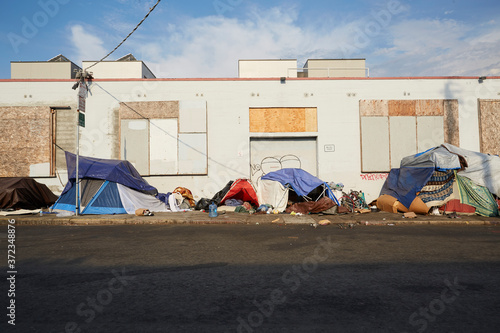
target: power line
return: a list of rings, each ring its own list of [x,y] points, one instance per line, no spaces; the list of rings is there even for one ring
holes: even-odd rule
[[[156,7],[160,2],[162,0],[158,0],[156,3],[149,11],[145,16],[136,26],[117,46],[110,52],[101,59],[90,66],[84,69],[85,72],[87,70],[99,63],[103,61],[115,51],[131,36],[146,19],[150,14]]]

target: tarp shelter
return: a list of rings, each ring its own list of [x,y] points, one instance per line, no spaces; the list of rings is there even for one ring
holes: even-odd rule
[[[307,201],[311,200],[309,194],[320,187],[321,187],[321,193],[320,197],[326,196],[333,200],[338,206],[339,204],[335,196],[327,183],[312,175],[303,169],[293,168],[285,168],[280,170],[268,173],[260,178],[263,180],[270,180],[279,182],[285,187],[291,187],[296,193]]]
[[[260,177],[257,181],[256,191],[257,190],[258,201],[262,204],[268,204],[272,205],[272,207],[280,212],[284,212],[287,207],[288,200],[289,196],[289,188],[284,186],[280,182],[272,180],[264,180]]]
[[[259,205],[258,197],[254,187],[250,180],[246,179],[238,179],[232,183],[229,190],[225,195],[220,202],[220,205],[223,205],[226,200],[232,199],[236,199],[241,200],[245,202],[248,202],[257,208]]]
[[[404,208],[399,210],[406,210],[425,213],[433,206],[439,206],[456,197],[462,202],[475,207],[478,214],[488,216],[498,215],[498,206],[492,194],[500,195],[500,156],[485,154],[469,151],[446,143],[440,146],[430,149],[425,152],[403,158],[399,168],[392,169],[381,191],[377,204],[383,210],[391,205],[396,209],[400,203]]]
[[[79,156],[79,176],[81,191],[81,214],[134,214],[137,209],[141,208],[148,209],[152,212],[158,212],[169,211],[169,207],[154,196],[158,194],[157,189],[147,183],[129,161],[121,160],[102,159]],[[52,207],[53,210],[75,211],[76,193],[76,155],[66,152],[66,159],[69,179],[60,197]]]
[[[0,209],[24,209],[31,210],[49,207],[51,205],[57,200],[57,196],[45,185],[38,182],[32,178],[22,177],[6,177],[4,178],[0,178]]]

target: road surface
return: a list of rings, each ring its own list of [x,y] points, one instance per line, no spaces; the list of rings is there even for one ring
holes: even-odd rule
[[[1,226],[2,270],[7,277],[2,286],[3,311],[2,332],[347,332],[497,332],[500,326],[500,226],[440,226],[432,225],[410,226],[359,226],[343,229],[333,225],[315,228],[307,225],[254,225],[121,225],[99,226],[18,226],[15,230],[15,274],[7,274],[8,231],[5,225]],[[15,326],[9,324],[9,306],[12,299],[15,303]],[[13,286],[15,297],[6,297]]]

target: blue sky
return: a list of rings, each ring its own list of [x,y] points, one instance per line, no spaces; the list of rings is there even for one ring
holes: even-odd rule
[[[147,64],[157,77],[237,77],[238,59],[297,59],[300,68],[307,59],[330,58],[365,58],[371,76],[409,76],[500,75],[500,2],[496,0],[444,0],[440,1],[376,0],[327,1],[319,0],[266,1],[262,0],[197,0],[171,1],[163,0],[144,23],[108,60],[113,60],[130,53]],[[0,79],[10,78],[10,61],[45,61],[59,54],[63,54],[78,65],[84,60],[99,60],[118,44],[144,16],[156,0],[110,0],[104,1],[48,0],[4,1],[0,26]]]

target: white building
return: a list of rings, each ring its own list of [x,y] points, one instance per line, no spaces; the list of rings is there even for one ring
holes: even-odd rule
[[[61,54],[46,61],[37,61],[27,62],[11,61],[11,79],[74,79],[77,71],[81,68]]]
[[[238,178],[256,178],[267,172],[286,167],[300,167],[326,181],[342,182],[348,189],[363,190],[368,200],[376,199],[389,170],[398,166],[401,158],[446,142],[471,150],[500,154],[500,77],[415,77],[411,78],[325,77],[297,77],[286,75],[268,76],[269,70],[253,75],[249,70],[243,76],[240,63],[240,77],[220,79],[124,79],[119,74],[114,80],[109,73],[101,80],[96,67],[86,102],[85,128],[81,128],[80,153],[87,156],[130,160],[147,180],[162,192],[168,192],[180,185],[189,188],[197,198],[212,196],[230,180]],[[75,152],[77,91],[71,89],[75,81],[68,79],[32,80],[15,78],[0,81],[0,141],[0,176],[32,176],[60,192],[67,179],[63,150]]]
[[[91,72],[94,77],[102,79],[147,79],[156,78],[155,76],[143,61],[137,60],[131,53],[114,61],[104,61],[100,62],[94,61],[82,61],[82,68]]]

